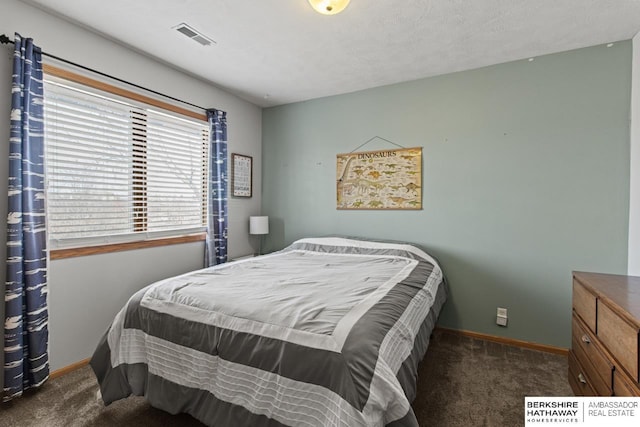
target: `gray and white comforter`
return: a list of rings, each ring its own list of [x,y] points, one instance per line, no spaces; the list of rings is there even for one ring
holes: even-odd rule
[[[281,426],[418,426],[410,404],[415,396],[417,365],[425,353],[430,334],[446,295],[442,272],[433,258],[414,246],[339,238],[300,239],[283,250],[272,254],[203,269],[155,283],[136,293],[118,314],[94,353],[91,364],[100,384],[102,398],[106,404],[133,394],[144,395],[152,405],[172,413],[186,412],[210,426]]]

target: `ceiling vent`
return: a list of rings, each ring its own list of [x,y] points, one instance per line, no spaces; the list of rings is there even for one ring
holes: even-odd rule
[[[204,46],[208,46],[216,43],[215,41],[209,38],[196,30],[185,23],[181,23],[173,28],[184,35]]]

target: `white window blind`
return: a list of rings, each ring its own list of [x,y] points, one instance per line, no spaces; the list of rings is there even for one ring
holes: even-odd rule
[[[178,235],[203,230],[206,219],[208,123],[169,112],[157,111],[141,103],[89,88],[71,85],[48,78],[45,82],[45,129],[48,229],[52,248],[136,240],[158,235]]]

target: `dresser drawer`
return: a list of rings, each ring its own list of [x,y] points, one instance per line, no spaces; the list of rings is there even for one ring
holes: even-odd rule
[[[613,388],[614,396],[631,397],[640,397],[640,389],[638,385],[633,385],[626,376],[618,370],[615,369],[613,379]]]
[[[569,353],[569,382],[576,395],[640,396],[640,276],[619,275],[573,271],[573,280],[572,348]]]
[[[605,304],[600,300],[598,300],[597,336],[603,344],[635,381],[638,381],[638,331],[637,327],[631,325],[619,316]]]
[[[583,372],[583,370],[574,355],[573,351],[569,351],[569,366],[568,370],[569,374],[569,383],[576,396],[598,396],[590,384],[587,376]]]
[[[607,358],[600,347],[598,342],[582,323],[577,316],[574,315],[572,321],[572,347],[575,355],[586,374],[589,378],[592,386],[599,395],[608,396],[612,395],[613,372],[614,368],[613,364]]]
[[[579,283],[578,281],[574,279],[573,284],[573,308],[591,330],[595,332],[596,330],[596,296]]]

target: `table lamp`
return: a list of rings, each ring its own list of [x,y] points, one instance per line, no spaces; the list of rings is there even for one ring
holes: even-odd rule
[[[252,235],[259,235],[260,237],[259,244],[259,248],[258,255],[262,255],[261,250],[262,236],[269,233],[269,227],[268,216],[250,216],[250,222],[249,226],[250,228],[249,233]]]

